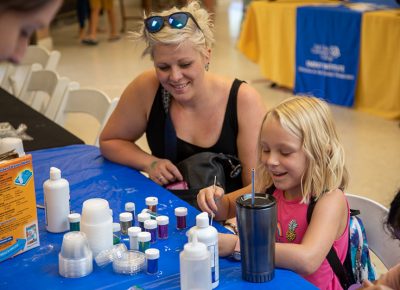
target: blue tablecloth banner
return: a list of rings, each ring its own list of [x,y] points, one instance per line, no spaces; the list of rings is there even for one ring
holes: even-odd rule
[[[304,94],[311,95],[322,98],[331,103],[351,107],[354,102],[356,83],[358,71],[362,13],[357,11],[351,10],[341,5],[336,7],[326,6],[306,6],[297,8],[296,45],[296,67],[295,86],[294,90],[295,94]]]

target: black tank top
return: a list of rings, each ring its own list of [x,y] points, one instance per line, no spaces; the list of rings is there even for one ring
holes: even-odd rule
[[[233,83],[230,91],[221,132],[219,138],[215,144],[208,148],[201,147],[184,141],[177,137],[177,162],[185,159],[197,153],[204,152],[211,152],[228,154],[238,156],[237,143],[238,128],[237,109],[237,95],[239,87],[243,81],[235,79]],[[165,158],[164,131],[166,116],[163,105],[162,86],[160,85],[158,89],[152,106],[146,131],[147,140],[151,151],[153,155],[159,158]]]

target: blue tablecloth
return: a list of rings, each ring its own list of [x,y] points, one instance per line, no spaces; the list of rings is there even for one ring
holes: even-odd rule
[[[169,239],[162,241],[158,241],[152,246],[160,249],[159,272],[156,276],[140,273],[131,276],[113,273],[112,265],[101,268],[94,264],[94,269],[91,274],[83,278],[71,279],[61,277],[58,273],[58,254],[60,250],[63,234],[56,234],[48,233],[45,229],[45,223],[44,210],[38,208],[38,213],[40,236],[40,246],[6,261],[0,263],[0,289],[111,289],[134,289],[134,285],[146,289],[179,289],[179,254],[187,240],[185,231],[175,230],[176,222],[174,215],[174,208],[180,206],[188,207],[188,228],[194,226],[198,211],[166,190],[151,181],[135,170],[105,160],[101,155],[97,147],[85,145],[73,145],[69,146],[32,152],[37,203],[43,205],[43,193],[42,184],[48,178],[50,166],[54,166],[61,169],[63,177],[70,181],[71,209],[76,212],[81,212],[82,204],[86,199],[98,197],[107,199],[113,212],[114,220],[118,220],[119,213],[123,211],[124,204],[129,201],[135,201],[137,212],[145,207],[145,198],[149,196],[156,196],[159,200],[158,210],[161,214],[170,216]],[[241,278],[241,272],[240,263],[231,261],[227,259],[220,259],[220,289],[317,289],[298,275],[288,270],[276,269],[274,279],[267,283],[257,284],[245,282]],[[215,227],[220,231],[226,231],[223,227],[214,222]]]

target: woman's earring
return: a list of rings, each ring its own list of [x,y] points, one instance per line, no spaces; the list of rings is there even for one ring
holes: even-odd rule
[[[208,62],[205,66],[205,71],[208,71],[209,69],[209,64]]]

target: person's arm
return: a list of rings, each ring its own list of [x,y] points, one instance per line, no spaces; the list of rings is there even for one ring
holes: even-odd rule
[[[257,161],[257,154],[258,138],[263,117],[267,113],[261,97],[257,91],[249,85],[244,82],[239,88],[237,101],[238,123],[239,128],[237,140],[238,156],[241,161],[242,167],[242,179],[243,185],[247,185],[251,183],[251,169],[256,167]]]
[[[129,166],[141,171],[148,173],[150,178],[160,184],[165,184],[173,181],[177,179],[182,181],[182,177],[178,169],[168,159],[161,159],[147,153],[134,143],[143,135],[146,130],[150,112],[159,83],[153,70],[142,74],[130,83],[123,93],[119,102],[116,108],[110,117],[100,136],[100,149],[103,155],[108,159],[114,162]]]
[[[203,211],[207,212],[211,215],[215,215],[214,219],[218,221],[225,220],[231,218],[235,216],[236,208],[236,201],[237,197],[247,193],[251,193],[251,185],[248,186],[227,194],[224,194],[224,190],[216,185],[215,189],[211,186],[203,189],[198,193],[197,198],[198,207]]]
[[[276,243],[276,249],[275,254],[276,262],[276,266],[292,270],[299,274],[308,275],[313,273],[318,269],[328,253],[334,242],[337,239],[344,233],[348,219],[348,210],[346,201],[343,193],[339,190],[335,190],[325,194],[320,198],[315,206],[313,213],[312,218],[304,236],[300,244],[284,243]]]

